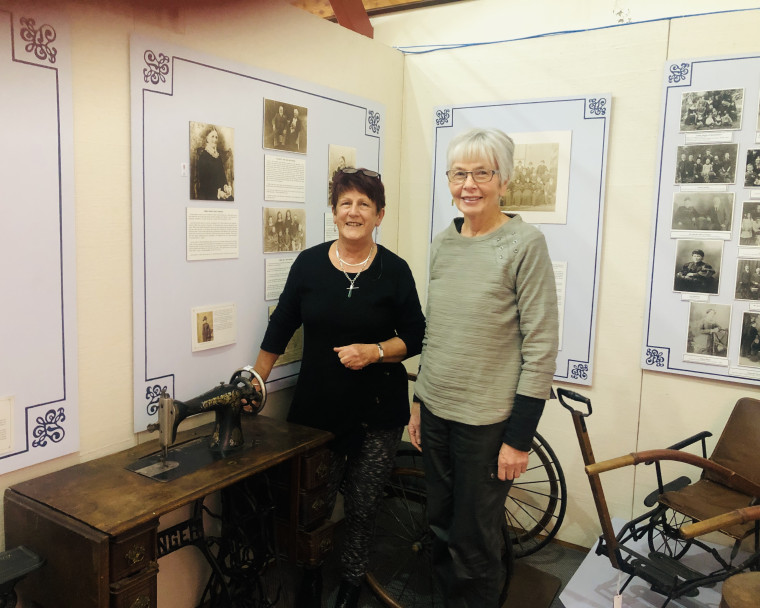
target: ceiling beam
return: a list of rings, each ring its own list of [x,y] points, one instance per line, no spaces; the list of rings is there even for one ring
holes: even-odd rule
[[[342,26],[353,31],[366,36],[373,39],[374,30],[371,24],[366,10],[361,0],[329,0],[338,23]]]

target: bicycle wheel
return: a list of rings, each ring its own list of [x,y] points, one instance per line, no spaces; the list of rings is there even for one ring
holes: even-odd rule
[[[692,543],[693,539],[682,539],[679,535],[679,528],[694,522],[692,518],[666,507],[664,507],[651,517],[647,534],[648,547],[651,551],[661,553],[678,560],[685,555]]]
[[[440,608],[445,604],[433,578],[431,555],[432,535],[428,525],[426,510],[426,498],[423,469],[411,467],[399,467],[393,470],[378,513],[372,552],[366,578],[368,584],[384,604],[393,608],[414,608],[418,606],[429,608]],[[505,538],[503,560],[505,571],[512,569],[512,553],[507,551],[508,545],[506,541],[508,533],[506,526],[502,530]],[[505,579],[500,596],[500,606],[505,602],[509,582]]]
[[[559,529],[565,515],[567,495],[565,477],[556,455],[540,434],[536,433],[531,447],[529,464],[526,472],[515,480],[505,503],[505,516],[512,541],[515,558],[521,558],[534,553],[550,542]]]

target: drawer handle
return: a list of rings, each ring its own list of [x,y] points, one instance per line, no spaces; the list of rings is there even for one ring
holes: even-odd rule
[[[127,551],[124,557],[128,564],[133,565],[137,564],[145,559],[146,555],[146,550],[144,546],[140,545],[134,545]],[[142,608],[138,606],[134,608]]]
[[[330,539],[324,539],[320,542],[319,549],[319,553],[321,554],[330,551],[332,547],[332,540]]]
[[[318,498],[311,505],[311,510],[315,512],[320,510],[324,507],[325,503],[324,499]]]
[[[132,603],[130,608],[150,608],[151,602],[149,596],[145,595],[142,595],[137,597],[133,603]]]
[[[322,478],[326,476],[329,470],[329,468],[327,464],[323,462],[318,466],[316,470],[316,474],[317,478]]]

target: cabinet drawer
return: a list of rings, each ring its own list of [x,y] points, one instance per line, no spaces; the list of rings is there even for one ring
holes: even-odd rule
[[[308,528],[321,519],[329,516],[330,514],[326,488],[322,487],[315,490],[299,492],[298,498],[299,502],[298,519],[298,523],[299,529]],[[289,488],[284,486],[274,486],[275,501],[276,511],[279,517],[285,519],[289,517],[291,501],[295,499]]]
[[[136,529],[126,534],[113,538],[110,544],[109,572],[111,581],[117,581],[138,572],[147,567],[149,563],[156,561],[157,523],[152,523]]]
[[[157,576],[158,568],[155,562],[149,564],[145,571],[128,578],[112,583],[110,587],[110,608],[157,608]]]
[[[302,457],[301,464],[301,488],[304,490],[310,490],[318,487],[326,482],[329,474],[330,460],[330,451],[323,449]]]
[[[297,554],[296,558],[299,563],[304,563],[310,565],[318,565],[322,563],[327,555],[333,548],[333,540],[335,523],[329,520],[327,520],[318,527],[310,531],[299,530],[296,537]],[[281,547],[287,546],[288,527],[286,522],[277,519],[277,532],[279,539],[279,543]]]

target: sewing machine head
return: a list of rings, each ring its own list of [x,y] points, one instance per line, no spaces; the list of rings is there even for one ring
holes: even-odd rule
[[[188,417],[214,410],[216,416],[214,430],[210,439],[209,446],[212,451],[223,455],[243,447],[244,442],[241,424],[241,415],[244,406],[250,406],[251,413],[256,414],[264,407],[266,400],[266,389],[264,381],[250,365],[236,371],[228,383],[223,383],[200,395],[184,402],[173,399],[163,391],[159,400],[158,422],[147,427],[149,431],[159,430],[159,442],[162,452],[162,461],[166,460],[168,449],[175,441],[179,424]],[[254,380],[258,383],[258,388],[254,384]]]

